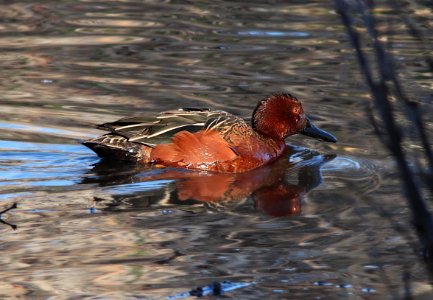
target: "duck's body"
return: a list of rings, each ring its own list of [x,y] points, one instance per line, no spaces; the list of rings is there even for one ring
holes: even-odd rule
[[[289,94],[279,94],[264,99],[258,104],[253,114],[252,128],[243,119],[223,111],[214,111],[207,109],[184,109],[162,112],[151,120],[140,118],[127,118],[111,123],[102,124],[98,127],[111,131],[110,133],[82,143],[93,150],[101,157],[136,161],[145,164],[152,163],[167,166],[223,172],[243,172],[254,169],[278,158],[284,151],[286,147],[284,140],[287,136],[300,132],[309,135],[314,134],[305,132],[306,128],[313,128],[317,138],[335,142],[335,138],[311,125],[309,121],[303,112],[300,102]]]

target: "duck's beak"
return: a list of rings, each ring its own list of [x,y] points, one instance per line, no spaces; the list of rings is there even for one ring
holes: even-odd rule
[[[300,133],[307,136],[312,137],[316,139],[328,142],[333,142],[333,143],[337,142],[337,139],[331,134],[325,131],[320,129],[313,124],[312,123],[308,117],[307,119],[307,124],[306,126]]]

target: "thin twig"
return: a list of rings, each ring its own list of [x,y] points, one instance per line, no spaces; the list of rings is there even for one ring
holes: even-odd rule
[[[371,12],[374,7],[374,1],[369,1],[367,6],[364,1],[357,0],[357,12],[362,17],[372,43],[378,67],[376,70],[379,78],[377,82],[373,79],[373,74],[360,41],[360,37],[358,31],[354,29],[352,20],[348,12],[351,7],[347,5],[344,0],[335,0],[336,7],[349,36],[356,53],[361,70],[370,89],[375,106],[381,118],[382,127],[386,134],[382,134],[381,139],[386,136],[386,140],[385,144],[396,160],[400,173],[404,183],[404,189],[413,217],[413,223],[419,238],[425,250],[425,257],[428,263],[429,269],[433,275],[433,219],[425,204],[421,190],[415,176],[410,168],[402,145],[403,139],[403,135],[401,129],[397,124],[393,105],[390,99],[390,90],[387,84],[391,84],[398,97],[403,104],[408,118],[414,125],[418,132],[425,151],[424,152],[429,162],[430,172],[433,171],[433,159],[428,156],[432,154],[424,129],[420,115],[418,110],[413,108],[411,103],[405,95],[397,79],[396,72],[393,65],[392,57],[385,49],[380,41],[379,34],[376,28],[376,21]],[[379,128],[378,122],[374,122],[375,128]]]

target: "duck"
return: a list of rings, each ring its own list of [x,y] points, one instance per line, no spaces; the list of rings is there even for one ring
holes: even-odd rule
[[[222,110],[213,110],[206,108],[184,108],[162,112],[151,118],[139,116],[123,118],[114,122],[100,124],[97,128],[109,131],[106,134],[83,142],[84,145],[92,150],[102,159],[131,161],[141,164],[149,164],[161,167],[171,167],[207,171],[230,173],[240,173],[252,170],[274,161],[285,153],[287,146],[284,139],[295,134],[302,134],[322,141],[336,143],[337,139],[330,133],[316,127],[304,112],[301,102],[294,96],[288,93],[277,93],[266,97],[259,101],[252,114],[251,125],[244,119]]]

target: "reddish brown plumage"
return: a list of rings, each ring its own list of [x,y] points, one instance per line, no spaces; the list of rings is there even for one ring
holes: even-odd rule
[[[236,134],[228,134],[227,139],[233,141],[229,144],[217,131],[208,130],[204,130],[196,133],[191,133],[182,131],[173,136],[172,143],[158,145],[152,150],[149,161],[168,166],[208,170],[223,172],[244,172],[258,167],[277,158],[284,151],[285,147],[284,141],[276,141],[272,139],[267,139],[256,135],[240,136]]]
[[[300,102],[298,99],[289,94],[278,94],[265,98],[258,103],[253,113],[252,126],[258,132],[266,136],[276,139],[284,139],[288,136],[297,133],[305,127],[307,119]]]
[[[207,129],[194,133],[182,131],[173,136],[172,143],[157,145],[151,154],[150,160],[164,165],[197,169],[201,169],[224,172],[242,172],[254,169],[279,157],[285,148],[284,138],[295,133],[305,127],[306,119],[301,103],[295,98],[287,94],[278,94],[260,101],[253,113],[252,129],[246,130],[237,130],[242,124],[232,124],[230,128],[226,128],[224,136],[220,131]]]
[[[191,133],[187,131],[182,131],[174,135],[172,139],[172,143],[158,145],[151,151],[150,160],[159,163],[182,167],[197,168],[201,169],[210,164],[222,161],[230,161],[236,158],[236,155],[227,142],[217,131],[209,130],[202,130],[195,133]]]
[[[138,118],[129,118],[101,125],[112,133],[83,143],[103,157],[115,157],[138,161],[142,163],[153,163],[168,166],[224,172],[243,172],[254,169],[274,160],[282,154],[286,146],[284,140],[288,136],[298,133],[302,133],[320,139],[335,142],[335,137],[313,126],[304,113],[301,103],[293,95],[281,93],[265,98],[259,102],[253,113],[251,128],[243,119],[222,111],[213,111],[205,109],[183,109],[176,111],[170,111],[159,114],[154,122],[143,122]],[[161,139],[157,140],[156,145],[152,146],[149,141],[153,138],[172,133],[171,143],[161,143]],[[187,130],[178,131],[183,128]]]

